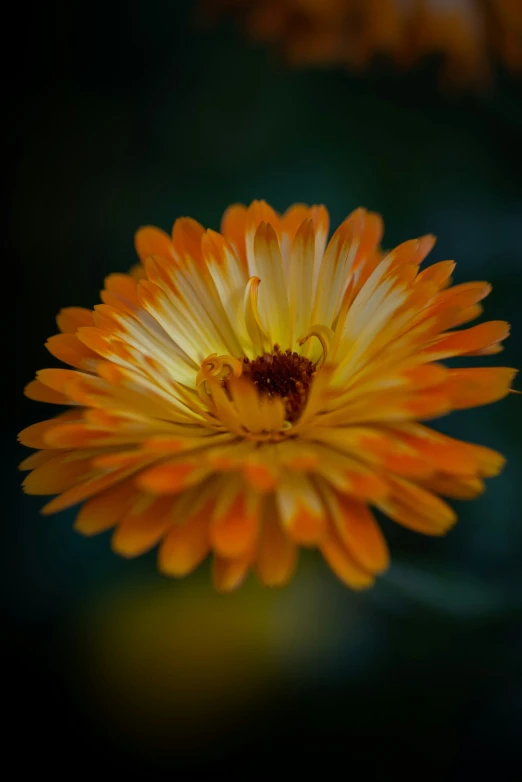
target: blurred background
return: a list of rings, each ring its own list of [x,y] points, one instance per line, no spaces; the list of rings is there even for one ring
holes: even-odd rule
[[[510,780],[522,741],[522,527],[519,508],[522,459],[522,403],[516,394],[491,407],[464,412],[435,423],[442,431],[496,448],[508,457],[507,467],[478,500],[457,503],[461,524],[445,539],[427,539],[382,521],[393,555],[393,567],[372,591],[357,595],[344,588],[313,553],[302,556],[296,580],[284,591],[266,591],[251,578],[239,593],[224,597],[212,593],[207,566],[179,584],[156,573],[154,553],[128,562],[111,553],[108,535],[86,540],[72,531],[73,511],[49,518],[39,516],[42,499],[23,496],[16,465],[27,453],[15,443],[17,431],[49,415],[49,407],[25,400],[21,390],[39,368],[57,365],[43,346],[61,306],[96,304],[104,276],[134,265],[133,233],[148,222],[169,230],[175,217],[189,215],[215,230],[228,204],[262,197],[281,211],[294,202],[325,203],[334,226],[358,205],[383,214],[386,247],[431,231],[439,238],[430,260],[456,259],[456,281],[489,279],[494,290],[486,302],[486,318],[510,320],[513,327],[504,355],[483,361],[519,367],[522,353],[522,80],[496,65],[490,87],[441,88],[439,58],[430,55],[401,70],[380,57],[357,71],[337,65],[291,67],[278,46],[253,42],[233,15],[201,20],[193,3],[148,1],[81,5],[59,2],[18,4],[18,22],[5,35],[17,52],[5,71],[8,207],[6,265],[19,279],[4,291],[7,342],[16,345],[4,378],[2,492],[8,501],[2,529],[2,647],[9,728],[34,762],[43,770],[174,777],[298,773],[320,763],[323,772],[363,770],[370,776],[413,765],[424,778],[457,779],[479,764]]]

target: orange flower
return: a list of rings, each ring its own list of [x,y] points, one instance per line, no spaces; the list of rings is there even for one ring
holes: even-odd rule
[[[443,77],[451,84],[475,82],[481,84],[489,78],[490,60],[499,60],[509,69],[518,72],[522,71],[522,3],[518,0],[202,0],[202,7],[207,17],[211,19],[228,10],[237,11],[245,23],[247,32],[254,39],[279,44],[292,65],[340,64],[358,68],[366,66],[375,55],[385,55],[403,67],[408,67],[425,55],[442,55],[444,62]]]
[[[31,399],[70,406],[67,412],[23,430],[21,442],[38,450],[21,465],[32,470],[24,485],[29,494],[58,494],[42,509],[46,515],[84,502],[75,525],[86,536],[115,527],[111,545],[122,556],[137,556],[159,543],[159,567],[166,575],[185,576],[212,552],[214,583],[219,590],[235,589],[252,567],[265,585],[284,585],[292,575],[299,546],[317,547],[336,574],[352,588],[368,587],[388,565],[387,547],[369,506],[376,507],[402,525],[429,535],[442,535],[455,523],[455,511],[437,495],[469,499],[483,491],[483,478],[498,474],[504,459],[491,449],[454,440],[419,423],[454,410],[493,402],[507,395],[516,370],[500,367],[449,369],[439,361],[456,356],[481,356],[497,353],[510,328],[499,320],[457,329],[477,317],[490,287],[485,281],[449,286],[454,263],[446,260],[419,271],[419,266],[435,242],[431,235],[406,242],[385,255],[378,250],[383,227],[379,216],[358,208],[341,224],[327,244],[330,217],[323,206],[294,205],[282,216],[261,200],[248,206],[234,205],[224,213],[220,234],[184,217],[175,222],[171,236],[154,226],[139,229],[135,246],[143,265],[131,275],[111,274],[95,311],[68,307],[57,316],[60,333],[47,341],[49,351],[74,369],[43,369],[25,390]]]

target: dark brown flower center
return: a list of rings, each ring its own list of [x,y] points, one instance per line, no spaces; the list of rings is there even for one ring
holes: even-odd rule
[[[243,358],[243,376],[251,380],[261,394],[281,397],[285,404],[286,416],[287,421],[293,422],[298,419],[304,408],[314,373],[315,367],[310,360],[288,349],[282,353],[278,345],[274,345],[273,354],[266,353],[252,360]]]

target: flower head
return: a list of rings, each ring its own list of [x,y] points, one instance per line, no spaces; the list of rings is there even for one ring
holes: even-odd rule
[[[386,56],[402,67],[408,67],[426,55],[440,55],[443,59],[443,75],[449,84],[475,83],[482,84],[489,77],[490,61],[497,60],[514,72],[522,71],[522,5],[519,0],[202,0],[202,5],[207,15],[214,16],[232,10],[240,15],[250,36],[255,39],[278,44],[293,65],[310,65],[338,64],[356,68],[365,67],[377,54]]]
[[[494,451],[444,436],[420,423],[452,410],[490,403],[507,395],[515,371],[505,367],[447,368],[440,361],[457,356],[483,356],[499,352],[509,326],[499,320],[459,329],[481,313],[480,302],[491,290],[486,281],[449,286],[454,262],[442,261],[419,271],[419,266],[435,243],[432,236],[411,240],[384,254],[379,249],[383,226],[379,216],[358,208],[341,224],[328,242],[329,218],[324,206],[293,205],[281,216],[263,201],[254,201],[248,208],[235,204],[224,213],[220,234],[184,217],[175,222],[171,236],[154,227],[143,227],[135,237],[141,265],[128,274],[110,275],[94,311],[75,307],[62,310],[57,319],[61,333],[48,339],[49,352],[74,368],[41,370],[25,391],[31,399],[68,406],[67,412],[25,429],[20,437],[23,444],[39,449],[21,465],[31,471],[24,484],[28,494],[57,494],[42,510],[47,514],[83,503],[75,527],[87,536],[114,527],[112,546],[122,556],[136,556],[159,543],[159,568],[169,576],[187,575],[212,551],[215,587],[226,591],[238,586],[251,567],[266,585],[284,585],[292,575],[299,546],[317,547],[336,574],[352,588],[367,587],[388,564],[387,546],[369,506],[376,507],[402,525],[429,535],[442,535],[456,522],[453,510],[439,495],[469,499],[483,491],[483,478],[498,474],[504,459]]]

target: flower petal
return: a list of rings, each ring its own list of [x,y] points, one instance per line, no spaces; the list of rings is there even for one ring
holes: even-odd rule
[[[88,500],[81,508],[75,522],[74,527],[80,533],[87,536],[98,534],[116,525],[125,515],[130,508],[136,496],[135,486],[133,480],[127,480],[109,488]]]
[[[319,546],[322,554],[325,560],[337,577],[352,589],[358,590],[367,588],[373,584],[374,578],[370,573],[358,565],[349,553],[341,541],[338,535],[333,529],[329,529]]]
[[[260,581],[268,587],[282,586],[288,582],[292,576],[297,562],[297,548],[285,533],[277,516],[275,504],[271,502],[266,504],[265,512],[262,521],[260,537],[257,549],[256,563],[255,568]]]
[[[85,308],[77,307],[69,307],[61,310],[56,319],[60,331],[64,333],[75,333],[80,326],[93,326],[93,312]]]
[[[435,495],[416,485],[401,479],[395,478],[390,480],[392,491],[391,495],[383,501],[376,502],[376,506],[395,521],[413,530],[428,535],[444,535],[456,520],[455,512],[442,500]]]
[[[284,530],[294,542],[304,546],[315,545],[321,540],[325,533],[326,527],[325,509],[321,500],[309,479],[303,474],[296,472],[292,473],[288,472],[283,477],[276,493],[276,501]]]
[[[387,546],[382,533],[369,508],[364,504],[345,496],[328,492],[326,496],[328,504],[338,536],[354,559],[366,570],[372,573],[379,573],[385,571],[389,565],[389,555]]]
[[[176,505],[173,511],[173,518],[174,524],[165,537],[159,549],[158,560],[159,569],[166,575],[174,577],[182,577],[193,571],[206,557],[210,550],[210,543],[209,530],[213,504],[213,500],[207,500],[200,503],[196,497],[192,497],[191,508],[184,502],[182,509]]]
[[[259,497],[252,493],[247,493],[240,491],[229,499],[228,494],[233,490],[231,485],[229,490],[223,489],[215,507],[210,529],[210,538],[213,549],[222,557],[235,558],[253,550],[258,535],[260,507]]]
[[[246,577],[252,561],[252,553],[249,552],[235,558],[225,558],[215,555],[213,560],[212,575],[214,587],[220,592],[229,592],[238,588],[243,582]]]
[[[157,544],[172,524],[168,512],[172,504],[172,499],[163,497],[155,499],[148,497],[143,508],[133,508],[119,523],[112,537],[111,544],[114,551],[122,556],[129,557],[135,557],[141,555]]]

